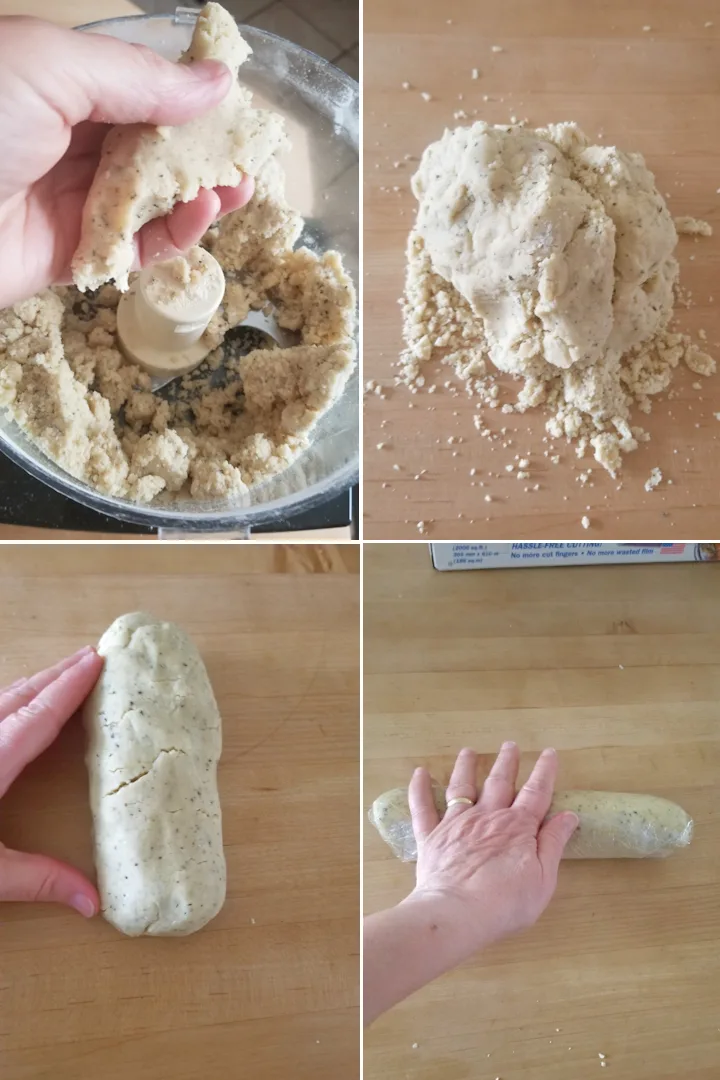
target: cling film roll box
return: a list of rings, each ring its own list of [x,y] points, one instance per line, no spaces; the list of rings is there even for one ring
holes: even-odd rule
[[[433,567],[440,571],[538,566],[700,562],[720,562],[720,543],[649,543],[645,544],[567,543],[430,543]]]

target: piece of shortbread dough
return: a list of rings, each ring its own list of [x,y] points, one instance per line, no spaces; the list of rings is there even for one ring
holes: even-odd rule
[[[501,370],[522,375],[530,363],[541,359],[559,369],[585,369],[611,354],[618,358],[665,327],[671,315],[678,266],[673,253],[678,239],[672,218],[641,156],[609,147],[592,146],[575,123],[556,124],[537,130],[478,122],[448,132],[426,149],[412,183],[419,204],[416,229],[436,273],[452,283],[482,319],[491,361]]]
[[[287,143],[282,120],[276,113],[252,108],[250,93],[237,82],[238,69],[252,51],[241,35],[233,17],[217,3],[208,3],[199,14],[190,46],[179,60],[181,64],[210,58],[224,62],[234,75],[233,85],[220,106],[182,126],[160,127],[144,124],[117,125],[110,130],[103,143],[101,158],[84,207],[80,241],[72,261],[73,282],[82,291],[92,290],[112,280],[122,292],[128,288],[128,275],[136,262],[135,233],[148,222],[169,213],[177,203],[192,201],[201,189],[237,185],[246,174],[254,177],[271,156]]]
[[[119,616],[101,637],[98,652],[105,660],[102,674],[83,709],[89,739],[87,755],[97,877],[103,916],[126,935],[187,935],[201,928],[218,913],[225,899],[226,873],[216,772],[221,750],[221,720],[205,666],[194,644],[179,626],[139,612]]]

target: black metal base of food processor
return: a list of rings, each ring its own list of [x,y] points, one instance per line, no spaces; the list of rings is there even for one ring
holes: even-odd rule
[[[155,536],[158,530],[121,521],[87,508],[57,492],[33,477],[0,453],[0,524],[71,531]],[[290,541],[293,533],[308,530],[352,527],[352,538],[357,538],[358,506],[358,492],[356,487],[311,510],[290,516],[280,525],[262,526],[258,533],[286,534]],[[203,534],[197,533],[197,540],[202,542]]]

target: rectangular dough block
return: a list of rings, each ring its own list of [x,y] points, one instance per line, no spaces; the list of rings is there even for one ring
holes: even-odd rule
[[[226,874],[216,773],[221,750],[221,720],[207,672],[198,651],[182,629],[143,613],[121,615],[102,636],[98,650],[105,659],[104,670],[84,709],[89,742],[87,756],[97,875],[103,916],[126,935],[187,935],[201,928],[218,913],[225,900]]]

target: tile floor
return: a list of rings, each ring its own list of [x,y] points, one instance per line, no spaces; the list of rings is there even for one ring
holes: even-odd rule
[[[221,0],[239,21],[274,33],[318,54],[342,69],[356,81],[359,76],[359,0]],[[173,11],[182,0],[135,0],[147,13],[164,13]]]

